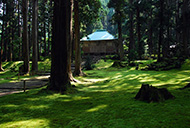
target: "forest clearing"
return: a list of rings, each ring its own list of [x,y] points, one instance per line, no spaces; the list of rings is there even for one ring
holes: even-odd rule
[[[46,87],[30,90],[25,93],[24,92],[0,97],[0,123],[1,121],[0,127],[50,127],[54,128],[63,126],[67,128],[84,127],[110,128],[141,127],[157,127],[188,128],[190,125],[190,115],[189,111],[190,107],[190,89],[179,90],[190,82],[190,73],[189,60],[179,69],[175,69],[168,71],[151,71],[135,70],[135,67],[116,68],[112,67],[113,61],[109,60],[105,61],[101,59],[95,66],[95,70],[84,71],[88,75],[85,77],[77,77],[78,83],[72,83],[77,87],[73,91],[67,94],[56,94],[51,92],[47,92],[41,89],[47,88]],[[147,83],[160,88],[165,87],[175,96],[175,99],[168,100],[158,103],[148,103],[135,100],[134,98],[138,91],[142,83]],[[141,69],[151,61],[145,61],[140,66]]]
[[[190,0],[0,0],[0,128],[65,128],[190,128],[190,37]]]

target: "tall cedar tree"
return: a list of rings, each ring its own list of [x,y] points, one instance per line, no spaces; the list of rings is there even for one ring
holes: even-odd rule
[[[133,4],[133,0],[129,0],[130,11],[129,12],[129,27],[130,25],[129,30],[129,54],[133,54],[131,53],[135,52],[135,48],[134,33],[134,26],[133,28],[134,24],[133,15],[133,10],[132,6]],[[131,61],[132,57],[131,55],[129,59],[130,59]]]
[[[33,0],[33,9],[32,24],[32,41],[33,47],[32,62],[32,71],[34,72],[38,71],[38,53],[37,49],[38,51],[37,47],[38,41],[37,43],[38,39],[36,38],[38,38],[37,34],[38,34],[37,22],[38,10],[38,0]]]
[[[183,35],[183,53],[184,57],[188,57],[188,48],[187,50],[188,46],[188,21],[187,23],[188,19],[187,21],[188,13],[188,1],[190,0],[183,0],[182,13],[183,24],[182,29],[183,27],[183,33],[182,31]]]
[[[51,72],[50,83],[48,87],[49,90],[51,90],[59,92],[63,92],[67,90],[70,86],[71,85],[70,83],[68,71],[68,61],[69,59],[68,46],[70,42],[69,43],[68,37],[71,37],[70,32],[71,20],[69,12],[71,12],[71,1],[69,0],[58,0],[54,1],[54,8],[53,27],[53,32],[52,49],[52,53]]]
[[[80,43],[80,29],[79,14],[79,7],[78,0],[74,0],[74,21],[75,37],[75,41],[74,39],[75,43],[75,69],[74,74],[77,76],[82,75],[81,64],[81,58]]]
[[[114,8],[115,9],[115,13],[113,18],[117,24],[118,26],[118,53],[120,60],[123,60],[124,56],[124,51],[122,39],[122,20],[124,16],[123,11],[125,4],[125,0],[110,0],[108,4],[109,9],[110,8]]]
[[[22,7],[23,11],[22,9],[23,17],[23,55],[24,63],[22,72],[26,74],[29,73],[29,68],[30,70],[29,63],[29,49],[28,34],[28,19],[27,21],[28,13],[28,0],[22,0]]]
[[[163,11],[164,7],[164,0],[160,0],[160,4],[159,2],[160,6],[160,25],[159,36],[158,49],[158,61],[161,61],[161,48],[163,41],[163,13],[164,9]]]
[[[71,67],[71,63],[72,49],[72,34],[73,36],[72,27],[72,14],[73,0],[70,0],[70,5],[69,5],[71,9],[69,9],[67,15],[70,15],[68,17],[70,18],[69,23],[70,21],[70,27],[67,28],[71,30],[67,32],[70,32],[68,34],[71,36],[67,36],[68,48],[68,57],[69,55],[68,60],[68,65],[67,69],[68,67],[68,72],[70,81],[72,81],[76,82],[76,81],[73,76],[72,74]]]

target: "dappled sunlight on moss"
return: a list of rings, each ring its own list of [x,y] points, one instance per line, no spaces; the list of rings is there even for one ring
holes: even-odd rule
[[[190,80],[190,70],[181,70],[159,71],[145,71],[135,70],[135,68],[111,68],[105,69],[103,68],[98,70],[84,71],[88,75],[84,77],[77,77],[78,83],[71,83],[77,86],[76,87],[77,93],[73,94],[56,94],[52,92],[47,92],[40,89],[31,90],[26,93],[15,94],[3,97],[0,98],[1,105],[0,106],[0,127],[49,127],[53,128],[55,127],[76,128],[104,127],[108,128],[115,127],[172,127],[188,127],[190,119],[190,111],[189,113],[190,105],[189,99],[190,91],[188,90],[181,90],[179,89],[187,84]],[[143,82],[160,88],[164,87],[168,89],[176,98],[172,100],[168,100],[161,103],[147,103],[135,100],[134,98]],[[102,67],[107,65],[102,60],[101,62]]]
[[[28,108],[32,110],[41,109],[48,109],[49,106],[47,105],[36,105],[38,106],[33,105]]]
[[[104,105],[99,105],[93,108],[87,110],[87,112],[94,112],[99,110],[104,109],[108,106],[106,105],[102,104]]]
[[[17,127],[22,128],[26,128],[29,127],[27,128],[32,127],[30,128],[34,127],[32,128],[37,127],[35,128],[40,127],[47,127],[49,122],[47,119],[31,119],[29,120],[15,121],[10,122],[1,124],[0,126],[3,128],[5,125],[5,127],[16,128]]]

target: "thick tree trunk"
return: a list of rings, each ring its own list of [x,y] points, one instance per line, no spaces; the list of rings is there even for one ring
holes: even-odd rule
[[[23,70],[22,72],[26,74],[29,73],[29,49],[28,34],[28,21],[27,23],[28,19],[27,21],[28,13],[28,0],[22,0],[22,5],[23,3],[22,7],[23,11],[23,55],[24,63]]]
[[[59,92],[63,92],[67,90],[70,86],[71,85],[70,83],[68,71],[68,59],[69,55],[68,50],[68,44],[71,42],[68,42],[68,37],[70,33],[70,29],[69,29],[71,24],[70,20],[71,20],[70,16],[72,15],[66,13],[71,9],[71,5],[70,0],[56,0],[54,3],[54,9],[53,28],[53,35],[52,48],[52,52],[51,73],[50,83],[48,87],[49,90],[51,90]]]
[[[32,25],[32,40],[33,48],[32,63],[32,71],[34,72],[38,71],[38,51],[37,47],[38,43],[38,34],[37,36],[38,32],[37,25],[38,21],[37,23],[38,9],[38,0],[33,0],[33,10]]]
[[[182,14],[183,22],[183,33],[182,31],[183,35],[183,53],[184,57],[188,57],[188,46],[187,48],[188,40],[188,24],[187,20],[188,22],[187,16],[188,2],[188,0],[183,0]]]
[[[74,74],[77,76],[79,76],[83,74],[81,68],[81,55],[80,40],[80,28],[79,13],[79,9],[78,0],[74,0],[74,21],[75,37],[74,39],[75,43],[75,69]]]

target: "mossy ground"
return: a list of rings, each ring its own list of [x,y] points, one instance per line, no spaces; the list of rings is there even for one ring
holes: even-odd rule
[[[190,89],[180,90],[185,85],[190,82],[190,71],[189,60],[183,65],[181,69],[166,71],[147,71],[135,70],[135,67],[131,68],[127,67],[118,69],[113,67],[109,68],[113,62],[109,60],[105,62],[102,59],[95,70],[85,71],[88,76],[75,78],[81,81],[76,84],[77,93],[64,95],[41,91],[38,89],[31,90],[26,93],[13,94],[8,96],[0,97],[0,128],[9,127],[13,128],[20,127],[45,127],[54,128],[58,127],[73,128],[140,128],[145,128],[143,127],[152,128],[186,128],[190,127]],[[177,98],[159,103],[147,103],[135,100],[134,98],[140,88],[142,83],[147,83],[159,87],[165,87]],[[142,64],[140,67],[146,66]]]

